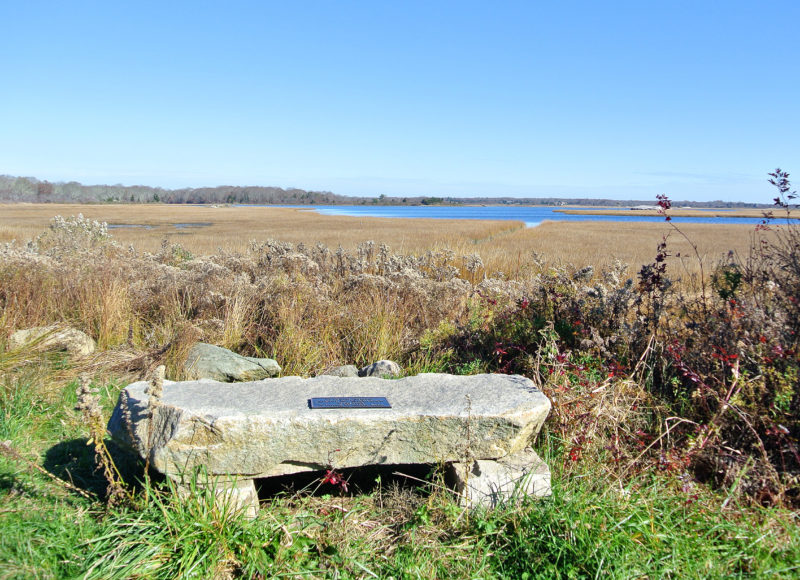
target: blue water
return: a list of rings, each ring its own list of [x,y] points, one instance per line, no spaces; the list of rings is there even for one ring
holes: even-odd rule
[[[582,215],[559,213],[556,209],[570,209],[565,207],[529,206],[489,206],[485,207],[475,206],[357,206],[299,206],[304,209],[326,215],[364,216],[369,217],[402,218],[474,219],[493,220],[521,220],[529,227],[537,226],[543,221],[608,221],[665,222],[663,217],[641,215],[638,211],[631,211],[629,216],[591,215]],[[676,223],[757,224],[761,222],[761,218],[717,217],[673,217],[672,221]]]

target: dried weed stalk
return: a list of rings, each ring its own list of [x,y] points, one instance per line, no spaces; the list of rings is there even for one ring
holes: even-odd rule
[[[87,375],[82,375],[77,391],[78,399],[75,409],[81,412],[89,432],[89,439],[87,443],[94,445],[95,457],[98,467],[102,469],[103,474],[108,484],[107,489],[108,506],[114,506],[130,499],[125,483],[105,443],[106,431],[106,424],[99,401],[98,390],[91,387],[91,381]]]

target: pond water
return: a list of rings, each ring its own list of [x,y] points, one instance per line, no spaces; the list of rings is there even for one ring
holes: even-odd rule
[[[177,229],[193,228],[202,227],[208,227],[214,224],[211,222],[187,222],[185,223],[177,223],[171,224]]]
[[[540,206],[366,206],[338,206],[293,206],[327,215],[337,215],[394,218],[480,219],[485,220],[521,220],[529,227],[535,227],[543,221],[591,221],[664,222],[664,217],[643,215],[635,211],[631,211],[629,216],[607,215],[568,214],[555,211],[561,209],[586,209],[579,208]],[[730,217],[698,216],[696,217],[673,217],[672,221],[676,223],[744,224],[759,224],[763,219],[751,217]]]
[[[545,221],[595,221],[630,222],[663,222],[665,218],[657,216],[648,216],[636,211],[630,211],[630,215],[607,215],[573,214],[562,213],[556,210],[571,209],[586,209],[561,206],[413,206],[349,206],[345,205],[327,206],[258,206],[262,207],[289,207],[318,213],[324,215],[334,215],[391,218],[475,219],[484,220],[515,220],[522,221],[529,227],[534,227]],[[674,223],[739,224],[753,225],[761,223],[762,218],[750,217],[737,217],[698,216],[694,217],[671,217]],[[186,222],[169,224],[178,229],[211,227],[212,222]],[[142,224],[109,224],[108,229],[131,228],[151,229],[155,226]],[[249,207],[243,204],[237,207]]]

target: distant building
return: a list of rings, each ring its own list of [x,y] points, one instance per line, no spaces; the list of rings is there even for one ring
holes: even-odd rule
[[[629,209],[633,210],[659,210],[660,208],[659,206],[655,205],[637,205],[639,206],[634,206]]]

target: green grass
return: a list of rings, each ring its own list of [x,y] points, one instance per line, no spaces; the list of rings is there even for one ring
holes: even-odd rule
[[[494,569],[498,576],[513,578],[645,577],[658,578],[695,578],[782,575],[789,576],[797,572],[798,530],[789,519],[780,523],[766,511],[750,511],[746,513],[723,513],[713,508],[714,502],[690,503],[664,487],[658,477],[624,493],[596,490],[578,480],[556,484],[552,499],[529,504],[524,510],[494,514],[474,524],[480,529],[490,528],[493,535]]]
[[[725,496],[694,484],[687,494],[673,475],[654,472],[620,483],[602,474],[603,466],[589,461],[565,470],[563,444],[545,432],[538,448],[553,469],[553,494],[550,498],[506,506],[491,512],[465,512],[434,484],[423,490],[378,485],[369,493],[348,497],[293,494],[272,499],[255,520],[247,520],[213,503],[213,496],[199,488],[185,498],[166,485],[146,485],[137,492],[134,506],[107,508],[103,501],[85,499],[17,460],[0,456],[0,578],[246,578],[297,577],[359,578],[645,578],[797,577],[800,572],[800,533],[795,514],[777,509],[723,506]],[[75,384],[45,389],[46,379],[33,375],[3,385],[0,415],[0,437],[38,465],[100,497],[105,485],[93,468],[93,448],[86,446],[80,418],[73,412]],[[110,384],[103,391],[104,408],[110,410],[119,388]]]

